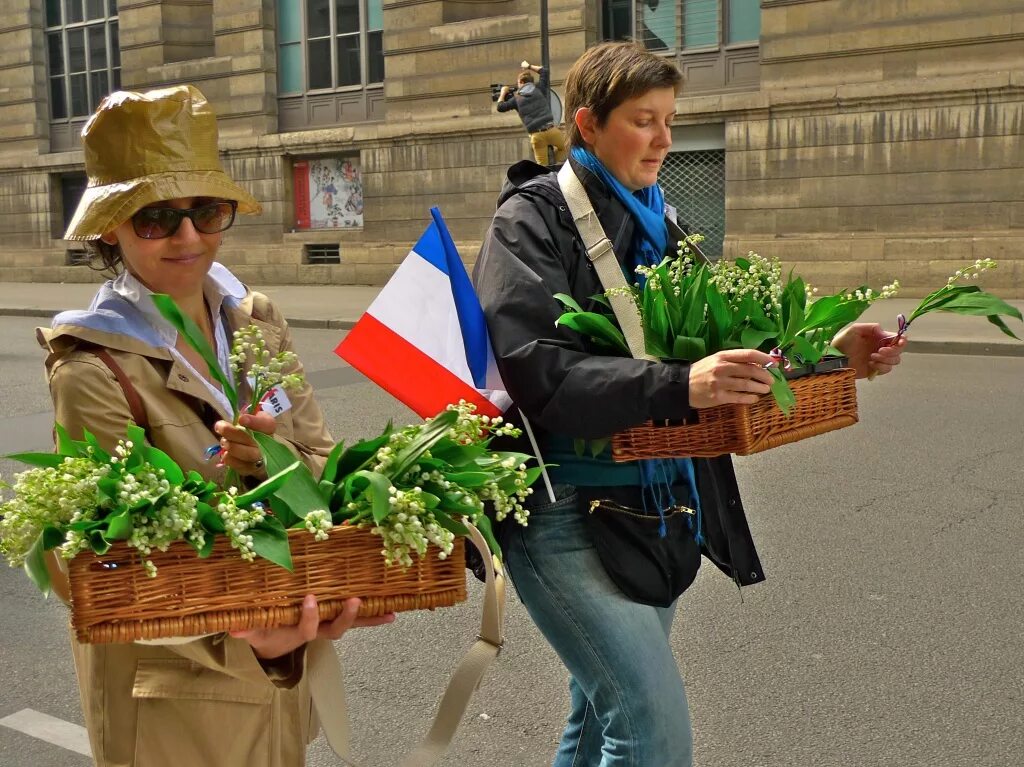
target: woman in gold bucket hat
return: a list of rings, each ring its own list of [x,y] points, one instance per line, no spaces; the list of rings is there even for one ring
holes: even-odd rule
[[[171,456],[184,469],[219,482],[228,468],[253,480],[267,476],[259,449],[246,429],[272,434],[318,473],[333,444],[310,386],[288,392],[292,407],[276,418],[266,413],[245,414],[234,427],[230,406],[204,362],[160,315],[151,299],[154,292],[169,294],[203,332],[228,376],[231,332],[252,324],[261,330],[271,355],[293,348],[290,332],[279,310],[266,296],[249,290],[215,259],[224,233],[238,213],[259,213],[260,203],[225,175],[218,158],[216,119],[204,95],[189,85],[144,92],[117,92],[105,98],[82,133],[89,182],[65,238],[87,242],[116,276],[100,287],[88,310],[61,312],[39,336],[49,353],[46,364],[56,421],[78,440],[87,428],[108,451],[123,437],[131,421],[145,428],[148,441]],[[98,767],[146,767],[246,765],[250,767],[296,767],[305,764],[305,747],[317,731],[305,672],[307,643],[314,639],[336,639],[351,627],[388,623],[394,616],[358,619],[359,599],[348,600],[341,617],[320,624],[314,595],[309,595],[297,627],[214,635],[174,644],[87,644],[72,642],[92,753]],[[211,443],[222,446],[221,463],[215,467],[203,458]],[[51,566],[59,594],[67,585]]]
[[[256,214],[261,212],[260,204],[225,174],[219,162],[216,117],[202,93],[195,86],[186,85],[140,93],[121,91],[106,97],[84,127],[82,136],[88,185],[65,234],[67,240],[90,241],[99,239],[138,210],[159,201],[191,197],[211,197],[236,201],[239,213]]]

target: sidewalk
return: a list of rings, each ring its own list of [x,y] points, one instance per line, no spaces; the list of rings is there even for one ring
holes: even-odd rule
[[[380,290],[379,286],[350,286],[269,285],[253,287],[272,298],[282,309],[290,324],[296,328],[350,329]],[[945,313],[934,313],[916,322],[911,330],[908,347],[910,352],[968,354],[1024,357],[1024,343],[1008,337],[982,317],[967,317]],[[86,308],[99,285],[67,283],[0,283],[0,316],[24,316],[48,318],[62,309]],[[909,314],[917,304],[917,299],[889,299],[874,303],[863,316],[863,321],[881,322],[886,327],[894,328],[897,313]],[[1024,324],[1011,320],[1006,323],[1019,337],[1024,338]],[[1012,300],[1008,302],[1024,312],[1024,300]]]

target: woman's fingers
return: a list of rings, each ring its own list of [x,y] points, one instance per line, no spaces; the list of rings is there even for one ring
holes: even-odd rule
[[[394,622],[395,618],[395,613],[388,613],[378,616],[359,618],[358,611],[362,601],[357,598],[350,598],[345,601],[342,613],[337,616],[333,621],[321,624],[319,636],[334,640],[340,638],[344,633],[353,628],[370,627],[384,625]]]
[[[383,625],[391,623],[395,620],[395,613],[388,613],[380,616],[364,618],[357,617],[361,602],[357,597],[345,600],[342,613],[331,621],[320,622],[317,600],[313,594],[309,594],[304,598],[298,623],[294,626],[229,632],[231,636],[247,641],[257,656],[269,660],[288,654],[316,638],[339,639],[350,629]]]
[[[261,475],[264,471],[262,455],[260,448],[248,431],[240,425],[236,426],[226,421],[218,421],[214,427],[214,431],[221,437],[220,444],[222,451],[220,455],[220,465],[227,466],[245,475]]]
[[[703,408],[726,404],[754,404],[759,396],[768,393],[774,379],[771,373],[762,366],[773,361],[769,355],[753,350],[732,350],[712,355],[693,364],[690,369],[689,396],[691,408]]]
[[[239,425],[251,431],[256,431],[270,435],[275,434],[277,422],[271,414],[261,411],[256,413],[243,413],[239,418]]]

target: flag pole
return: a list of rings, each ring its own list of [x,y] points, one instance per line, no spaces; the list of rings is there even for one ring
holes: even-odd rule
[[[529,421],[521,409],[518,409],[525,430],[541,471],[541,473],[550,501],[553,504],[556,500],[552,485],[537,443],[531,427]]]

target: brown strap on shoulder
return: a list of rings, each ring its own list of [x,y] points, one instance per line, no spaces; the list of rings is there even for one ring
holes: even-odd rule
[[[100,346],[90,345],[81,347],[98,357],[108,368],[112,373],[120,386],[125,396],[130,412],[135,423],[145,431],[148,438],[149,432],[149,424],[144,405],[141,398],[129,377],[123,369],[116,361],[106,348]]]

